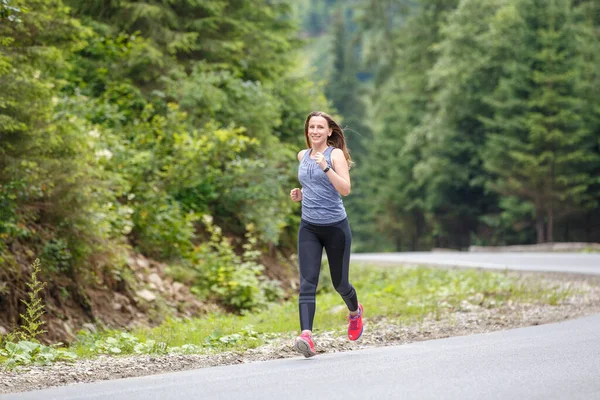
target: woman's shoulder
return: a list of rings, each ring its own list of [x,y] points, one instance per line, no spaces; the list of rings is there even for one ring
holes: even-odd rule
[[[331,151],[331,155],[334,156],[338,157],[340,156],[344,157],[344,155],[343,150],[339,148],[333,147]]]
[[[303,149],[299,151],[297,155],[298,160],[301,161],[304,156],[308,150],[309,149]]]

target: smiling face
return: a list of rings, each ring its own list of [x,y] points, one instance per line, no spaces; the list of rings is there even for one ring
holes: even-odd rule
[[[311,144],[312,147],[319,146],[323,144],[327,145],[327,140],[329,136],[332,132],[332,128],[329,128],[327,120],[321,116],[312,116],[309,121],[306,127],[305,135],[307,136],[307,142]]]

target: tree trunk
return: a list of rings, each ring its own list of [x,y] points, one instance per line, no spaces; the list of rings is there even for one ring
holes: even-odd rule
[[[400,232],[396,232],[395,237],[395,247],[397,252],[401,252],[403,251],[402,246],[402,241],[401,234]]]
[[[549,243],[553,242],[553,210],[552,201],[550,201],[550,205],[548,211],[548,219],[547,232],[546,241]]]
[[[555,177],[554,176],[555,164],[556,163],[552,162],[551,169],[551,174],[549,182],[549,187],[550,185],[549,191],[548,206],[546,210],[548,218],[547,227],[547,232],[546,241],[549,243],[553,242],[553,207],[554,181]]]
[[[537,241],[538,244],[544,243],[544,223],[543,218],[538,218],[536,221]]]
[[[536,199],[536,223],[537,239],[537,243],[539,244],[544,243],[545,236],[544,233],[544,215],[539,199]]]
[[[421,216],[419,212],[415,212],[416,216],[414,217],[415,221],[415,238],[414,236],[412,247],[413,245],[413,251],[419,251],[420,249],[420,241],[423,229],[422,226],[421,220]]]

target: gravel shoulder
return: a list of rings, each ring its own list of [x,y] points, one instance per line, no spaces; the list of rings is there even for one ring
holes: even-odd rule
[[[404,344],[419,341],[475,334],[563,321],[593,314],[600,313],[600,277],[575,274],[543,273],[510,273],[525,278],[534,276],[546,285],[572,290],[572,295],[556,305],[527,304],[508,302],[500,306],[482,303],[475,298],[461,303],[460,308],[428,316],[422,321],[404,325],[397,325],[385,319],[369,319],[367,307],[365,314],[365,332],[358,342],[349,342],[345,335],[333,332],[319,332],[314,335],[318,353],[350,351],[366,348]],[[241,353],[227,352],[211,355],[176,355],[154,356],[149,355],[114,357],[102,356],[92,359],[84,359],[72,364],[58,363],[50,366],[21,368],[10,371],[0,370],[0,394],[35,390],[78,383],[133,377],[224,365],[228,365],[300,356],[291,347],[292,337],[276,338],[264,346]]]

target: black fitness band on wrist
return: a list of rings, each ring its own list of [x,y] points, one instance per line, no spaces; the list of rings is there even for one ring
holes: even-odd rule
[[[330,170],[330,166],[329,165],[322,171],[325,173],[326,173]]]

